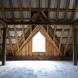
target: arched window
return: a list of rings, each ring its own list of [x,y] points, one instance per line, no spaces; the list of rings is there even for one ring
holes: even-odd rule
[[[45,52],[46,51],[45,48],[45,41],[46,41],[44,36],[39,32],[32,38],[32,52]]]

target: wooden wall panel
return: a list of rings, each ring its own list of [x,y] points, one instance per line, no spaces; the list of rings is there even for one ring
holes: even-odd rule
[[[21,51],[19,55],[19,52],[18,55],[23,56],[31,56],[32,58],[36,57],[40,58],[41,57],[47,57],[45,56],[50,57],[55,56],[59,56],[59,52],[57,52],[56,48],[53,46],[51,42],[46,39],[46,43],[45,48],[46,46],[46,52],[39,52],[41,53],[37,52],[32,52],[32,40],[27,43]]]

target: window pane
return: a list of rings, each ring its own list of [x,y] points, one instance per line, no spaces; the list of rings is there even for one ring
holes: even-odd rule
[[[32,52],[45,52],[45,38],[39,31],[32,39]]]

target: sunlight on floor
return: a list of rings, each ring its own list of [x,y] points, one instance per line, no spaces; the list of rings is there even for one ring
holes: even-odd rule
[[[7,62],[8,65],[8,63],[14,65],[12,66],[16,66],[20,68],[21,67],[25,67],[33,69],[36,71],[43,69],[47,70],[48,71],[49,69],[49,72],[52,68],[52,70],[56,68],[51,65],[55,65],[56,63],[57,62],[44,61],[20,61],[16,62],[18,61],[13,61],[14,64],[11,63],[13,62],[9,63],[11,62]]]
[[[73,63],[69,61],[68,62],[66,61],[7,61],[6,65],[4,66],[0,66],[0,78],[70,78],[70,77],[74,78],[78,78],[78,74],[77,76],[78,72],[78,67],[73,65]]]

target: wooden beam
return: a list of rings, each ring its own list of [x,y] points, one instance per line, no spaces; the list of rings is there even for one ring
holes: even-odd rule
[[[73,20],[72,22],[69,18],[69,20],[60,19],[56,21],[53,19],[51,19],[50,21],[42,22],[37,21],[39,22],[26,21],[25,18],[22,22],[20,18],[20,21],[19,19],[16,21],[14,21],[11,19],[6,20],[8,21],[1,19],[0,20],[8,24],[9,25],[20,25],[18,24],[23,25],[35,25],[33,24],[38,25],[73,25],[74,23],[78,23],[78,20]]]
[[[70,2],[70,0],[65,0],[66,2],[66,4],[65,9],[66,9],[64,13],[64,17],[66,21],[67,18],[67,15]]]
[[[0,39],[2,39],[2,30],[0,30]],[[3,28],[2,27],[2,29],[3,29]]]
[[[21,29],[23,28],[16,28],[16,32],[17,30],[18,32],[23,30]],[[62,30],[62,28],[57,28],[56,31],[57,31],[61,32]],[[65,28],[65,32],[68,32],[70,29],[71,28]],[[14,31],[14,28],[8,28],[9,31]],[[30,28],[32,27],[26,27],[28,28],[24,28],[25,31],[27,29]],[[55,27],[56,26],[55,24],[53,30],[55,30]],[[0,32],[1,31],[4,29],[0,28]],[[78,28],[75,29],[77,32]],[[0,35],[1,37],[1,32]],[[47,26],[48,26],[48,25],[47,24]]]
[[[64,33],[64,27],[62,27],[61,37],[60,38],[59,49],[61,49],[62,42]]]
[[[8,27],[7,30],[9,42],[11,49],[13,55],[14,57],[14,52],[12,43],[11,36],[10,35]]]
[[[53,40],[55,40],[56,33],[57,25],[55,25],[54,28],[54,36]]]
[[[68,33],[68,37],[66,41],[66,44],[64,50],[64,56],[65,56],[67,49],[69,45],[69,42],[71,38],[69,35],[70,35],[72,31],[72,27],[70,27],[70,29]]]
[[[25,24],[31,25],[35,24],[39,25],[37,24],[42,25],[46,25],[44,24],[49,25],[73,25],[71,24],[75,21],[72,22],[71,20],[63,20],[65,19],[55,21],[54,19],[49,21],[43,22],[38,22],[40,21],[36,22],[28,21],[23,20],[21,23],[21,20],[18,19],[17,21],[13,21],[10,19],[6,21],[4,20],[2,21],[4,21],[9,25],[15,25],[19,24],[17,25],[21,24],[24,25],[22,24],[27,25]]]
[[[17,37],[13,36],[10,35],[11,40],[12,39],[15,39]],[[63,39],[67,39],[68,37],[67,36],[65,37],[63,37]],[[18,36],[18,37],[20,41],[20,37],[22,36]],[[9,37],[6,37],[6,39],[9,39]],[[71,37],[69,37],[69,38],[73,38]],[[0,38],[1,40],[1,36]],[[58,38],[60,38],[59,36]],[[60,30],[60,32],[61,32],[61,31]]]
[[[19,8],[13,8],[15,7],[10,8],[12,7],[8,8],[4,7],[4,9],[6,12],[9,11],[21,11],[21,9]],[[34,11],[39,12],[39,10],[42,11],[48,11],[48,8],[31,8],[32,13]],[[74,11],[78,12],[78,9],[68,9],[67,12],[74,12]],[[64,8],[59,8],[59,12],[65,12],[67,10]],[[22,11],[29,11],[29,7],[25,8],[22,7]],[[49,8],[49,11],[56,11],[58,9],[56,8]],[[1,6],[0,8],[0,12],[2,10]]]
[[[68,46],[72,45],[72,43],[68,43],[70,44],[66,43],[62,45],[70,45]],[[13,43],[12,46],[13,46],[17,45]],[[8,44],[5,45],[10,46],[9,42]],[[1,46],[2,46],[1,42],[0,45]],[[78,44],[77,43],[77,45],[78,45]],[[15,48],[16,48],[16,47],[15,46]]]
[[[18,37],[15,25],[14,27],[15,32],[15,36],[16,42],[17,50],[19,50],[19,46]]]
[[[60,4],[60,0],[57,0],[57,5],[56,16],[56,20],[58,20],[59,12]]]
[[[73,45],[72,44],[73,52],[73,64],[76,65],[77,65],[77,39],[75,29],[75,24],[73,27],[73,32],[72,30],[73,35],[73,39],[72,43]]]
[[[16,31],[19,31],[17,32],[22,31],[22,27],[25,27],[23,26],[20,28],[16,28]],[[14,28],[9,28],[10,26],[9,24],[8,30],[10,31],[14,31]],[[24,28],[25,31],[27,29],[30,28],[32,27],[26,27],[28,28]],[[4,28],[0,28],[0,31],[4,30],[2,29]]]
[[[38,7],[40,12],[40,8],[41,6],[40,5],[41,1],[39,0],[38,1]]]
[[[30,19],[31,17],[31,0],[27,0],[29,1],[29,6],[28,6],[30,14]]]
[[[51,4],[51,0],[48,0],[48,18],[49,20],[50,10]]]
[[[48,18],[46,14],[45,15],[44,11],[41,11],[42,14],[45,19],[48,20]]]
[[[47,26],[47,34],[49,30],[48,28],[48,24]]]
[[[25,41],[25,32],[24,25],[22,26],[23,36],[23,41]]]
[[[0,4],[1,4],[1,10],[2,8],[1,13],[2,19],[5,19],[6,20],[5,10],[4,9],[4,4],[2,0]]]
[[[6,30],[7,30],[5,26],[3,28],[3,35],[2,48],[2,65],[5,65],[6,63]]]
[[[12,10],[11,13],[12,21],[14,21],[14,10]],[[9,0],[10,9],[11,8],[13,8],[13,4],[12,0]],[[19,7],[19,9],[20,9],[20,8]]]
[[[18,52],[19,53],[25,45],[33,36],[39,29],[37,26],[30,34],[29,36],[24,42],[16,53],[16,56]],[[38,28],[38,29],[37,30],[37,28]]]
[[[74,4],[73,9],[77,9],[78,5],[78,0],[73,0],[75,1]],[[71,20],[73,20],[75,16],[76,11],[75,13],[75,11],[71,13]]]
[[[53,40],[49,35],[42,25],[41,26],[41,30],[42,34],[46,37],[47,40],[51,41],[51,42],[57,50],[58,51],[61,56],[62,54],[60,50],[56,44],[54,40],[53,42]]]
[[[22,0],[19,0],[19,7],[21,11],[20,17],[22,18],[22,22],[24,17],[23,15],[22,6]],[[24,25],[22,25],[22,29],[23,33],[22,36],[23,34],[23,41],[25,41],[25,36]]]
[[[19,38],[18,41],[19,43],[21,39],[22,41],[22,37],[24,42],[25,40],[25,36],[29,30],[30,29],[22,29],[23,32],[20,37],[17,37]]]

